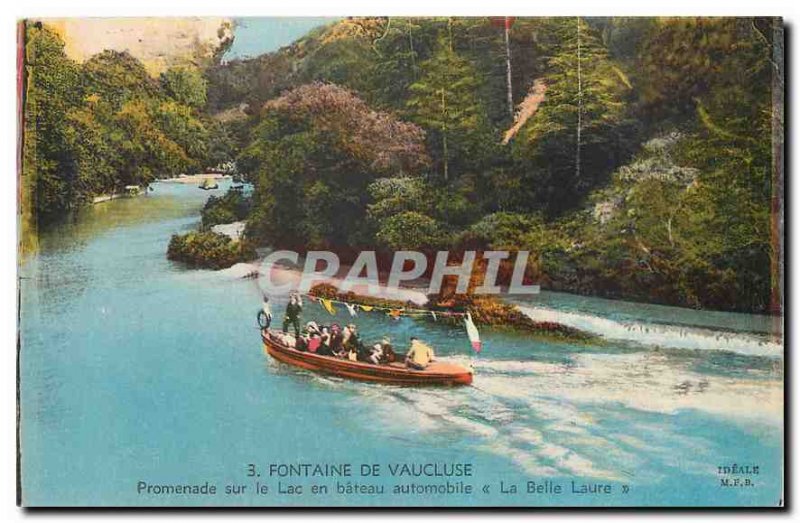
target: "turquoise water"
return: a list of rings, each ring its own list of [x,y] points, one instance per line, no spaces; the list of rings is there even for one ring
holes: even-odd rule
[[[554,505],[776,505],[781,498],[783,411],[782,344],[772,333],[770,318],[691,311],[546,293],[523,304],[529,315],[555,317],[595,332],[602,340],[592,346],[540,341],[506,331],[483,329],[484,351],[473,358],[465,335],[459,327],[404,319],[396,323],[376,314],[362,314],[357,321],[367,339],[388,334],[398,345],[415,333],[435,346],[440,357],[475,366],[475,387],[425,390],[363,384],[318,376],[281,365],[264,355],[254,318],[261,301],[257,281],[238,279],[228,271],[193,271],[167,261],[164,254],[171,234],[194,228],[207,193],[190,186],[160,184],[149,196],[97,205],[41,237],[41,251],[21,267],[22,485],[25,505]],[[473,494],[393,494],[395,484],[442,485],[448,478],[391,478],[388,465],[397,463],[470,463],[475,475],[449,480],[473,485]],[[268,463],[351,463],[353,478],[280,478],[283,488],[292,483],[306,486],[302,495],[277,492],[279,478],[267,476]],[[211,482],[218,487],[217,495],[161,495],[136,492],[139,480],[155,485]],[[732,464],[760,466],[749,487],[721,487],[718,467]],[[385,494],[337,494],[335,482],[385,487]],[[611,484],[612,494],[572,494],[571,482]],[[527,482],[562,486],[562,494],[526,493]],[[378,463],[382,468],[379,478],[359,477],[360,465]],[[318,305],[307,303],[304,318],[330,320]],[[245,494],[224,494],[227,484],[248,485]],[[254,481],[269,485],[268,494],[253,493]],[[312,483],[329,486],[329,493],[310,493]],[[249,463],[257,464],[261,478],[247,477]],[[336,321],[348,321],[342,308]]]

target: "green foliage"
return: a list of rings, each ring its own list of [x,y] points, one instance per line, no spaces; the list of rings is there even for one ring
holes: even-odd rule
[[[43,220],[54,218],[99,194],[118,192],[126,185],[147,185],[155,179],[201,168],[210,161],[216,164],[230,159],[232,147],[222,124],[210,124],[199,111],[205,103],[205,81],[197,70],[186,68],[172,68],[163,74],[159,82],[149,76],[143,65],[129,53],[105,50],[79,65],[67,58],[59,36],[40,23],[26,23],[26,55],[25,142],[24,173],[29,191],[32,214]]]
[[[754,18],[705,18],[688,17],[660,19],[652,25],[641,44],[640,57],[643,115],[657,121],[666,119],[677,121],[695,117],[696,100],[706,101],[713,98],[727,99],[727,103],[738,106],[733,111],[743,116],[755,117],[763,104],[763,97],[770,89],[771,20]]]
[[[160,79],[161,87],[165,94],[177,102],[186,106],[197,109],[204,107],[207,101],[207,82],[200,71],[196,68],[182,66],[184,67],[173,67],[161,74]]]
[[[500,250],[512,248],[525,244],[525,236],[535,229],[543,227],[543,222],[540,216],[503,212],[484,215],[480,221],[472,225],[468,231],[471,238],[480,242],[484,246],[494,250]]]
[[[153,97],[157,91],[157,84],[148,74],[143,65],[135,58],[127,52],[121,52],[110,50],[105,50],[86,61],[81,68],[83,88],[83,95],[110,104],[112,110],[119,110],[125,102]]]
[[[307,248],[364,245],[371,241],[371,232],[364,216],[368,200],[367,186],[379,176],[395,176],[418,173],[429,161],[423,145],[424,133],[415,125],[401,121],[388,114],[374,111],[350,91],[331,84],[316,83],[299,87],[268,103],[262,121],[253,131],[250,143],[238,157],[238,166],[256,180],[255,210],[248,227],[252,235],[265,241]]]
[[[211,200],[204,211],[204,226],[247,217],[249,237],[276,247],[360,249],[432,249],[451,246],[531,251],[529,273],[548,288],[692,306],[753,311],[767,311],[780,261],[775,230],[772,144],[774,88],[772,19],[751,18],[518,18],[509,33],[514,118],[508,113],[505,32],[485,18],[375,18],[347,18],[319,28],[283,49],[251,59],[213,65],[202,71],[174,67],[153,80],[130,54],[106,51],[79,65],[66,58],[61,40],[43,25],[27,24],[23,190],[38,216],[58,214],[99,193],[162,176],[236,160],[237,171],[256,186],[249,213],[234,196]],[[225,251],[207,237],[196,245]]]
[[[195,267],[214,269],[221,269],[232,266],[236,263],[245,261],[255,258],[256,253],[246,241],[233,241],[227,236],[209,231],[201,231],[188,233],[183,235],[173,235],[169,243],[167,254],[167,258],[174,261],[182,262],[190,266]]]
[[[534,115],[529,119],[513,142],[515,157],[520,164],[530,196],[552,215],[557,215],[574,207],[591,189],[604,181],[606,177],[627,154],[625,97],[629,88],[617,71],[598,35],[581,18],[561,18],[548,21],[542,33],[543,51],[547,57],[547,71],[543,79],[546,90],[546,97]]]
[[[426,251],[435,250],[445,244],[446,238],[440,225],[437,221],[430,217],[414,211],[406,211],[392,216],[381,222],[376,238],[379,244],[393,250],[417,250]]]
[[[412,94],[406,103],[414,121],[429,130],[429,143],[441,168],[442,177],[446,181],[475,162],[481,162],[485,148],[480,146],[487,137],[484,110],[475,93],[480,84],[477,73],[470,63],[455,52],[450,39],[443,35],[438,40],[436,51],[431,58],[420,64],[420,79],[408,87]]]
[[[394,178],[379,178],[369,185],[368,191],[374,203],[368,204],[368,217],[374,222],[379,222],[399,213],[407,211],[414,211],[425,214],[430,214],[433,210],[433,203],[430,197],[432,190],[422,177],[396,177]]]
[[[267,100],[276,96],[283,90],[290,87],[296,61],[286,53],[273,53],[246,60],[233,60],[224,64],[215,64],[204,70],[204,76],[207,82],[207,108],[209,113],[215,114],[228,109],[235,108],[243,104],[255,112]]]
[[[593,194],[594,210],[572,224],[570,235],[576,242],[555,252],[562,262],[546,271],[569,289],[614,296],[624,296],[703,308],[716,308],[764,311],[769,307],[770,288],[769,269],[771,251],[768,195],[756,193],[741,185],[743,179],[765,178],[766,167],[757,165],[744,146],[725,160],[715,159],[713,167],[699,168],[699,159],[720,146],[709,144],[702,136],[673,133],[648,141],[635,160],[617,171],[610,186]]]
[[[251,207],[251,198],[240,191],[230,190],[224,196],[218,197],[213,195],[209,197],[201,212],[201,228],[205,230],[209,229],[215,225],[230,223],[243,220],[247,218]]]
[[[69,110],[78,104],[79,73],[77,65],[66,57],[63,43],[56,33],[39,23],[26,23],[25,69],[26,83],[24,114],[25,129],[23,147],[23,175],[25,190],[26,212],[30,213],[29,223],[33,226],[36,218],[52,218],[57,212],[69,208],[76,197],[75,170],[71,153],[67,143],[66,117]]]
[[[151,117],[162,132],[173,141],[185,154],[187,163],[180,168],[184,170],[197,169],[201,167],[200,162],[204,160],[209,164],[207,147],[209,146],[209,133],[206,123],[198,117],[191,107],[170,100],[166,100],[159,103],[151,109]]]

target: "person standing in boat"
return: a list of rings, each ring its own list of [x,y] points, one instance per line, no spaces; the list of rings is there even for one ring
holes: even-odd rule
[[[295,333],[295,337],[299,337],[300,333],[300,318],[302,311],[302,302],[301,297],[295,293],[290,296],[289,304],[287,305],[283,324],[283,332],[287,334],[290,323],[292,325]]]
[[[407,367],[417,370],[424,370],[433,361],[435,356],[432,348],[415,337],[411,337],[411,346],[406,356],[405,363]]]

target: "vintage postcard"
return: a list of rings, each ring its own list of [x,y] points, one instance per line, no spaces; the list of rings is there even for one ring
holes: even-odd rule
[[[18,292],[18,503],[23,506],[240,507],[784,507],[784,32],[779,17],[344,17],[333,18],[32,18],[18,21]]]

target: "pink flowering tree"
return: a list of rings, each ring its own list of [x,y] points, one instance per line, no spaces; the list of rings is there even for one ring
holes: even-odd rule
[[[431,163],[425,147],[425,132],[415,124],[403,121],[388,113],[373,110],[353,92],[333,84],[317,82],[295,88],[263,105],[260,122],[253,132],[250,143],[241,154],[238,163],[256,184],[255,211],[248,226],[252,235],[271,245],[313,248],[355,248],[373,244],[375,231],[365,216],[369,198],[368,185],[378,178],[420,175]]]

